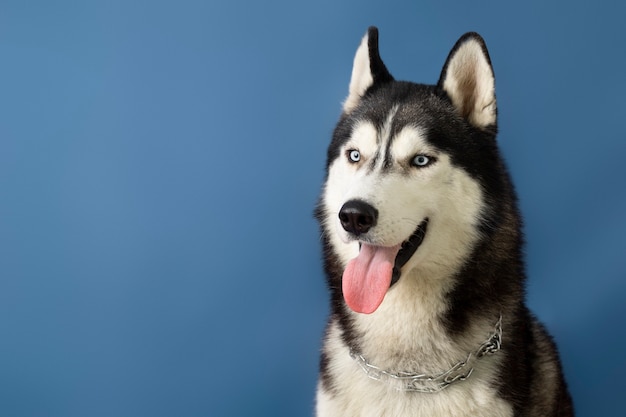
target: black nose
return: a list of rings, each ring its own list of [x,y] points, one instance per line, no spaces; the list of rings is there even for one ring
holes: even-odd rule
[[[376,225],[378,214],[378,210],[371,205],[361,200],[350,200],[343,205],[339,212],[339,217],[342,227],[348,232],[358,235],[366,233],[374,226]]]

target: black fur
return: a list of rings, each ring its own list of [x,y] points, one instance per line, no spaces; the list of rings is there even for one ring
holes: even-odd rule
[[[380,57],[378,43],[378,29],[372,26],[368,30],[368,46],[370,61],[370,70],[374,80],[374,84],[381,84],[394,80]]]

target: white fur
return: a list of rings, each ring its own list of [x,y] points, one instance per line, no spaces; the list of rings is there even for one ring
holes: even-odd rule
[[[495,79],[492,69],[480,44],[474,39],[469,39],[460,46],[448,64],[446,76],[443,87],[448,94],[456,108],[461,110],[471,123],[478,127],[485,127],[496,123]],[[471,96],[471,100],[466,99]]]
[[[437,374],[466,358],[468,353],[476,350],[492,331],[494,323],[475,323],[459,343],[451,340],[439,323],[438,315],[446,309],[446,294],[452,286],[454,274],[465,260],[478,236],[477,227],[483,206],[481,187],[464,171],[452,165],[448,155],[431,147],[420,130],[413,127],[406,127],[393,138],[389,137],[391,121],[398,108],[394,108],[380,131],[372,123],[362,122],[357,125],[335,161],[331,164],[323,198],[326,228],[330,233],[330,243],[344,265],[358,254],[358,243],[348,237],[338,222],[338,212],[346,201],[357,198],[367,201],[379,210],[378,224],[368,233],[373,244],[391,246],[407,240],[424,217],[430,219],[425,239],[411,260],[403,267],[401,279],[388,292],[379,308],[370,315],[353,313],[357,333],[363,336],[362,353],[371,363],[388,370]],[[513,415],[510,405],[498,397],[489,383],[495,376],[495,369],[502,356],[485,358],[479,362],[470,382],[460,382],[437,394],[408,393],[396,391],[394,385],[369,379],[349,354],[336,323],[331,323],[325,344],[325,352],[330,361],[329,368],[336,385],[331,395],[319,386],[317,400],[317,417],[348,416],[490,416],[507,417]],[[436,158],[436,162],[424,168],[411,167],[410,162],[417,153]],[[384,151],[389,140],[393,140],[389,151],[393,167],[383,169]],[[358,164],[350,163],[346,155],[349,149],[358,149],[362,159]],[[371,160],[376,157],[379,162],[372,170]]]
[[[368,35],[366,34],[363,38],[354,58],[351,80],[349,86],[349,94],[345,101],[344,100],[343,108],[345,112],[351,111],[358,103],[358,102],[367,89],[373,84],[373,79],[370,68],[370,62],[368,46]]]
[[[512,408],[506,401],[502,400],[488,383],[495,370],[494,362],[474,371],[472,383],[460,383],[453,385],[438,393],[401,392],[382,381],[373,380],[367,377],[349,354],[349,350],[341,341],[340,331],[337,326],[331,325],[325,347],[331,359],[330,368],[337,384],[332,393],[326,392],[322,386],[318,386],[316,402],[316,416],[321,417],[409,417],[448,417],[452,416],[511,417],[513,413]]]

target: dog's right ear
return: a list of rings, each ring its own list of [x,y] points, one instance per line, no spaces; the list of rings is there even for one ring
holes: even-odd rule
[[[378,38],[378,29],[372,25],[363,38],[359,47],[355,55],[349,89],[349,94],[343,105],[343,110],[347,113],[354,109],[362,97],[369,88],[375,84],[394,80],[379,55]]]

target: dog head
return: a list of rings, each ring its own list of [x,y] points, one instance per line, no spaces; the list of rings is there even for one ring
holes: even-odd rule
[[[358,313],[373,313],[381,304],[388,289],[402,276],[418,279],[420,274],[441,275],[465,261],[480,233],[488,207],[486,195],[493,186],[490,182],[494,165],[499,165],[495,142],[496,116],[495,82],[490,60],[484,41],[478,34],[469,33],[460,38],[450,53],[436,85],[426,85],[394,80],[380,57],[378,46],[378,30],[372,27],[367,32],[356,52],[347,98],[328,150],[327,176],[317,214],[330,247],[327,251],[342,268],[342,292],[348,306]]]

